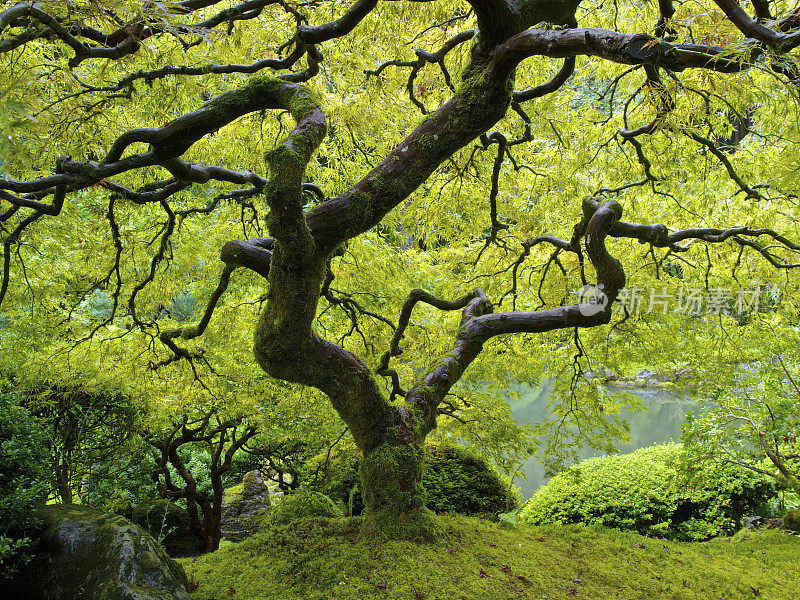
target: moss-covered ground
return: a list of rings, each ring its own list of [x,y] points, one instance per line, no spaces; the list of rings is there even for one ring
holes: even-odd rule
[[[359,540],[357,520],[312,520],[268,529],[238,544],[224,542],[218,551],[204,556],[181,560],[193,585],[192,600],[235,598],[242,600],[339,598],[357,600],[377,598],[413,600],[510,599],[531,598],[744,600],[754,598],[795,600],[800,592],[800,538],[780,531],[741,532],[735,536],[702,543],[668,542],[598,527],[556,526],[505,528],[491,522],[465,517],[443,517],[444,535],[434,543]]]

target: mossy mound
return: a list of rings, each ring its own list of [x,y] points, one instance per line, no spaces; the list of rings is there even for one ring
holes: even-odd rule
[[[731,534],[741,527],[742,516],[767,512],[766,502],[776,494],[774,482],[768,478],[734,465],[694,465],[698,473],[688,480],[681,465],[682,446],[676,443],[643,448],[630,454],[588,459],[553,478],[549,483],[534,494],[521,511],[521,520],[529,525],[583,523],[613,527],[655,537],[682,540],[705,540],[718,535]]]
[[[264,518],[265,524],[270,527],[287,526],[295,522],[310,518],[335,518],[344,516],[342,510],[327,495],[311,490],[301,490],[284,496],[280,502],[276,504]]]
[[[800,532],[800,509],[789,510],[783,518],[783,528],[793,531]]]
[[[703,543],[663,542],[616,530],[576,525],[507,528],[486,520],[455,515],[439,517],[442,534],[432,543],[364,538],[360,534],[360,518],[329,519],[319,518],[301,519],[267,528],[238,544],[225,544],[220,550],[195,559],[182,559],[194,586],[193,600],[234,597],[240,600],[418,599],[499,600],[584,598],[594,600],[638,600],[644,598],[687,600],[722,598],[750,599],[756,594],[771,600],[794,600],[800,585],[800,537],[774,531],[747,532],[746,537],[734,543],[724,539]]]

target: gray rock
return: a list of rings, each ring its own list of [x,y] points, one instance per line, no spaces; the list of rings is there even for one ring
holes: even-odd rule
[[[21,600],[77,600],[81,598],[96,600],[188,600],[188,582],[182,567],[167,554],[150,535],[124,517],[77,505],[49,505],[36,510],[36,516],[41,522],[41,538],[35,559],[10,582],[6,597]]]
[[[247,472],[243,477],[242,486],[242,494],[246,497],[250,497],[262,494],[268,492],[268,488],[264,481],[260,472],[256,470]]]
[[[747,529],[753,529],[760,526],[765,524],[766,520],[760,516],[745,516],[742,521],[742,526]]]
[[[221,525],[223,536],[227,539],[233,541],[240,541],[259,530],[260,522],[259,516],[270,507],[271,503],[269,489],[258,471],[251,471],[245,474],[241,484],[228,489],[223,499],[221,518]]]
[[[616,381],[619,377],[612,371],[602,366],[596,371],[586,371],[584,376],[588,379],[600,379],[603,381]]]

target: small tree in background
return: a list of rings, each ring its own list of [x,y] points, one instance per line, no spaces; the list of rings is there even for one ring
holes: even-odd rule
[[[800,496],[800,359],[797,351],[799,339],[797,331],[783,335],[775,341],[765,340],[763,348],[764,360],[743,365],[733,381],[721,383],[704,411],[697,415],[689,414],[684,429],[683,439],[689,454],[689,464],[700,458],[711,458],[723,463],[733,463],[775,479],[779,486]]]
[[[27,562],[30,556],[26,550],[32,545],[32,540],[26,535],[32,513],[36,506],[45,502],[49,487],[49,476],[47,465],[46,437],[36,421],[27,410],[17,404],[14,395],[0,390],[0,579],[13,575],[19,567]]]
[[[185,415],[166,432],[153,433],[143,432],[143,436],[153,448],[156,470],[153,476],[158,482],[157,486],[161,497],[171,500],[185,499],[189,518],[189,531],[198,537],[201,549],[206,552],[217,550],[222,537],[221,520],[223,493],[223,475],[230,470],[234,455],[257,433],[256,427],[238,419],[223,420],[212,410],[195,418]],[[201,486],[181,452],[193,446],[207,450],[211,457],[208,474],[211,486],[210,492]],[[172,474],[177,473],[178,481]]]
[[[79,383],[55,383],[49,382],[27,385],[23,382],[18,386],[20,402],[29,409],[45,433],[44,447],[48,450],[48,460],[54,493],[63,504],[72,503],[76,492],[80,495],[81,483],[92,475],[97,466],[107,462],[115,456],[131,437],[136,416],[136,411],[130,399],[123,394],[111,391],[85,388]]]

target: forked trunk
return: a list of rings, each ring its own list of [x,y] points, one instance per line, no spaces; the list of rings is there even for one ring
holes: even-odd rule
[[[414,441],[397,441],[393,443],[384,442],[372,450],[365,452],[361,464],[360,471],[365,509],[363,514],[362,535],[391,539],[433,539],[438,529],[434,513],[426,508],[426,493],[422,483],[424,456],[424,443]]]

